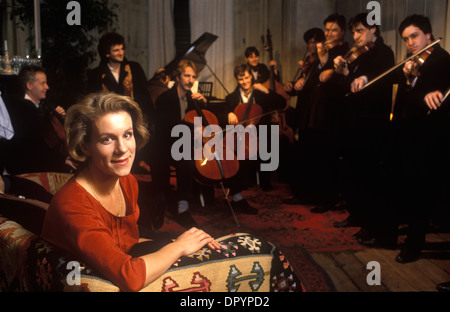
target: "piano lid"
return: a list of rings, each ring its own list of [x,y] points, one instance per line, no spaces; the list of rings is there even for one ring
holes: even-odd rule
[[[206,63],[205,54],[210,46],[215,42],[218,36],[212,34],[207,32],[206,32],[201,36],[185,50],[185,52],[178,56],[168,64],[165,67],[166,71],[170,76],[175,71],[178,64],[182,59],[186,59],[194,62],[199,72],[205,67]]]

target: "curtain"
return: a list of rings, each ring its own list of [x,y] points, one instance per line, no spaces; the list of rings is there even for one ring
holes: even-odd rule
[[[149,67],[148,78],[152,77],[156,70],[168,64],[175,56],[175,32],[173,20],[173,0],[148,0],[149,12],[148,36],[149,48],[148,59]]]
[[[208,32],[218,36],[218,38],[207,51],[205,56],[207,63],[211,70],[206,66],[200,74],[199,81],[204,82],[208,81],[213,82],[213,90],[212,95],[217,98],[223,99],[227,94],[227,90],[230,94],[236,86],[236,82],[234,76],[234,69],[235,63],[233,43],[234,43],[233,30],[233,13],[234,1],[230,0],[190,0],[191,41],[192,42],[199,38],[203,33]],[[219,82],[211,72],[214,72],[220,82]],[[225,86],[221,87],[220,81]]]

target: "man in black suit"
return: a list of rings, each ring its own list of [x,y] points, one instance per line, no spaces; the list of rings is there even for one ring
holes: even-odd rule
[[[64,108],[58,106],[55,108],[45,101],[49,87],[47,83],[47,77],[44,70],[40,67],[36,66],[24,66],[21,70],[18,76],[22,89],[23,93],[16,98],[12,98],[11,101],[6,103],[14,130],[14,136],[8,143],[9,147],[6,154],[6,169],[9,174],[15,174],[37,172],[47,172],[51,171],[64,172],[70,171],[70,169],[66,164],[66,154],[64,151],[64,130],[62,126],[62,120],[65,114]],[[60,130],[59,134],[56,130]]]
[[[343,196],[347,203],[347,208],[350,213],[350,217],[344,221],[335,223],[337,227],[366,225],[372,220],[371,216],[377,209],[377,205],[381,199],[379,198],[382,174],[381,167],[383,150],[386,145],[387,134],[389,127],[392,102],[392,89],[393,81],[389,77],[366,89],[362,90],[364,85],[393,66],[394,66],[394,53],[384,42],[377,25],[367,25],[367,13],[362,13],[353,17],[349,22],[349,28],[352,32],[355,45],[354,53],[345,59],[342,55],[334,59],[334,65],[342,84],[341,92],[347,95],[338,110],[340,116],[337,129],[339,130],[338,141],[341,148],[343,159]]]
[[[387,189],[388,207],[373,216],[378,221],[377,228],[380,230],[372,232],[372,237],[366,236],[363,241],[368,245],[374,245],[386,238],[397,239],[399,224],[408,223],[407,237],[401,251],[396,258],[396,262],[405,263],[417,260],[425,243],[425,238],[430,219],[438,206],[443,205],[448,211],[448,187],[449,165],[450,119],[448,103],[443,102],[443,95],[449,89],[450,79],[448,72],[450,65],[450,55],[437,43],[418,59],[406,62],[400,70],[398,94],[393,116],[391,138],[387,156],[384,162],[387,179],[383,184]],[[434,42],[431,24],[427,17],[419,15],[410,15],[399,25],[399,32],[409,52],[413,55]]]
[[[133,61],[129,61],[125,56],[126,45],[124,37],[117,33],[112,32],[103,35],[100,39],[97,49],[101,60],[99,66],[87,72],[87,92],[110,91],[122,95],[128,96],[138,103],[149,125],[150,131],[154,122],[154,107],[149,93],[147,89],[147,79],[144,71],[139,63]],[[139,166],[140,162],[148,159],[149,155],[148,146],[137,155],[134,165],[135,170]]]
[[[318,59],[313,65],[307,81],[296,88],[303,91],[299,102],[300,106],[296,109],[301,112],[298,125],[299,137],[294,160],[290,162],[293,167],[293,175],[291,179],[291,187],[294,197],[283,200],[287,204],[312,204],[316,206],[310,212],[317,213],[322,213],[334,208],[338,200],[338,191],[336,185],[336,172],[338,156],[334,140],[336,116],[336,109],[342,100],[341,90],[342,86],[336,82],[333,61],[337,56],[345,54],[349,49],[348,43],[345,42],[346,24],[346,18],[339,14],[331,14],[323,20],[325,41],[316,43]]]
[[[443,94],[447,91],[450,85],[450,76],[448,72],[450,65],[450,56],[439,44],[435,45],[420,57],[424,62],[420,65],[416,62],[408,62],[404,65],[402,79],[399,83],[399,97],[394,111],[395,133],[395,140],[393,144],[392,159],[389,172],[393,183],[391,187],[394,207],[400,208],[400,216],[405,217],[408,224],[407,238],[401,252],[395,260],[401,263],[417,260],[424,245],[427,228],[430,219],[444,193],[448,191],[448,176],[450,172],[449,167],[449,127],[450,121],[448,107],[445,103],[440,107],[433,107],[432,102],[439,103],[443,98],[435,98],[436,91]],[[419,15],[411,15],[400,24],[399,31],[409,52],[413,54],[418,52],[434,41],[431,24],[427,17]]]
[[[234,91],[226,97],[227,112],[228,124],[232,125],[236,125],[241,122],[246,122],[239,119],[235,112],[236,107],[241,104],[258,104],[262,109],[263,115],[257,125],[264,125],[268,126],[267,141],[267,146],[271,146],[270,116],[269,112],[282,109],[286,106],[286,102],[282,96],[267,88],[260,83],[255,83],[251,71],[251,67],[247,65],[240,65],[235,68],[234,75],[237,81],[238,85]],[[252,214],[256,214],[257,210],[249,205],[243,197],[241,191],[246,188],[246,179],[249,171],[254,172],[251,168],[257,166],[251,166],[261,163],[258,161],[247,160],[245,161],[240,161],[240,169],[238,175],[230,185],[230,192],[232,196],[234,204],[237,210],[243,213]],[[259,173],[261,186],[263,190],[267,190],[271,188],[271,171],[260,171]]]
[[[176,138],[171,137],[172,129],[178,125],[185,124],[184,120],[186,113],[194,109],[196,103],[200,108],[204,108],[207,103],[207,99],[200,93],[196,93],[192,94],[191,90],[198,76],[198,72],[194,62],[183,60],[177,65],[176,76],[176,84],[170,89],[161,94],[156,101],[155,117],[155,127],[154,144],[152,148],[153,161],[152,172],[152,176],[153,180],[161,191],[162,199],[167,203],[170,199],[169,191],[170,166],[175,167],[177,183],[176,198],[175,206],[170,206],[169,211],[174,219],[182,225],[186,227],[195,226],[196,224],[189,212],[189,202],[192,198],[195,165],[193,159],[187,159],[175,160],[171,153],[172,145],[176,142]]]

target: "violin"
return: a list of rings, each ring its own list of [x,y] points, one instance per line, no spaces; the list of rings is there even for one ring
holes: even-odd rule
[[[334,40],[332,41],[325,41],[322,45],[322,47],[317,47],[317,51],[319,58],[320,63],[324,66],[328,60],[328,52],[340,44],[342,44],[342,41],[338,40]]]
[[[325,41],[323,44],[321,56],[325,54],[339,44],[339,42],[338,40],[335,40],[331,41]]]
[[[363,54],[367,52],[372,48],[374,47],[374,43],[373,42],[369,42],[369,43],[361,47],[359,47],[355,45],[342,57],[344,59],[339,64],[337,69],[340,70],[349,65],[353,62],[359,57]]]
[[[434,47],[430,47],[412,59],[413,63],[411,71],[411,75],[415,77],[419,77],[421,74],[419,70],[419,69],[423,64],[429,56],[434,51]]]
[[[349,64],[350,64],[363,54],[367,52],[374,47],[375,44],[373,42],[369,42],[369,43],[361,47],[359,47],[355,46],[350,49],[344,57],[344,58],[348,65]]]
[[[214,136],[214,132],[210,138],[202,138],[202,144],[198,146],[194,143],[194,155],[202,154],[202,159],[195,159],[195,166],[198,174],[196,179],[206,184],[221,182],[231,178],[237,174],[239,170],[239,162],[235,157],[232,159],[221,159],[234,154],[227,151],[228,147],[223,140],[219,146],[208,144]],[[198,103],[187,94],[187,98],[194,103],[195,109],[187,112],[184,119],[186,123],[194,124],[194,117],[202,117],[202,134],[205,127],[209,125],[218,125],[218,119],[213,113],[207,110],[199,108]],[[213,153],[213,159],[207,159],[203,153],[205,145],[208,145],[209,150]],[[218,157],[216,148],[222,149],[222,153],[223,157]]]
[[[317,52],[316,52],[309,55],[306,55],[303,59],[303,63],[299,68],[292,81],[293,84],[299,79],[302,77],[307,77],[312,69],[318,58]]]

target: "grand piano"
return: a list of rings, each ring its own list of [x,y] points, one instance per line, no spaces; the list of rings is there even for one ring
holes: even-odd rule
[[[216,80],[221,86],[225,90],[226,94],[230,94],[228,91],[212,69],[207,63],[205,55],[209,47],[217,40],[218,36],[207,32],[206,32],[196,40],[164,67],[166,71],[173,80],[174,78],[177,65],[183,59],[189,60],[194,62],[199,72],[200,72],[206,67],[213,75]],[[214,97],[212,93],[212,82],[205,82],[199,81],[198,92],[202,93],[208,100],[208,104],[207,109],[216,115],[219,121],[219,125],[224,127],[227,123],[225,108],[225,100]]]

